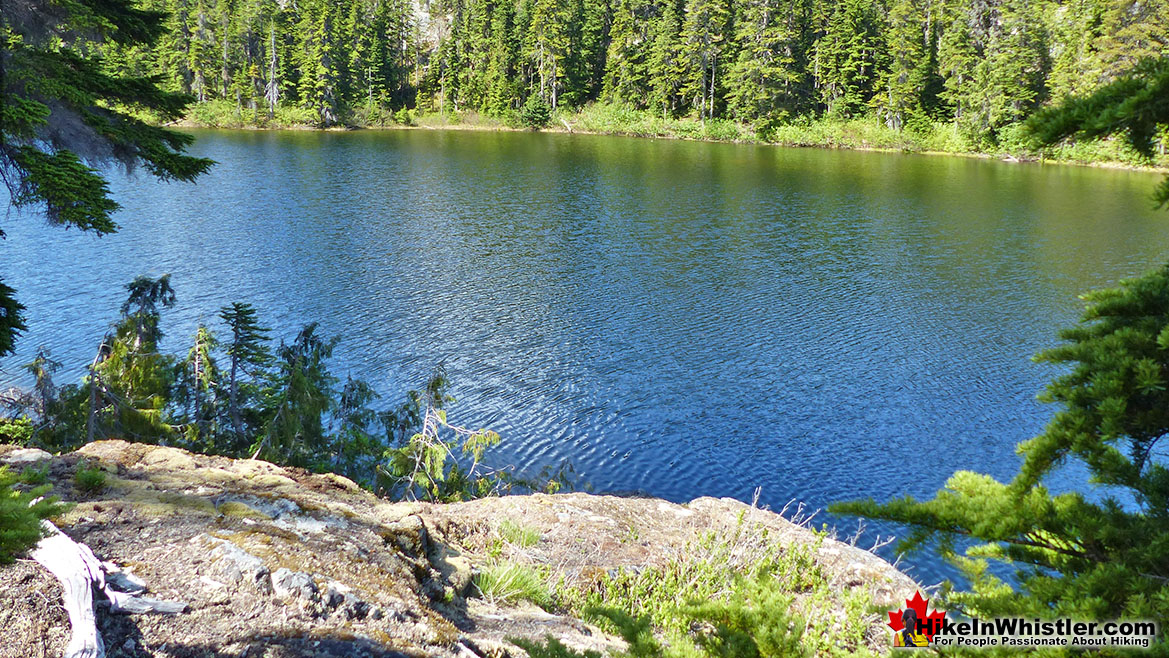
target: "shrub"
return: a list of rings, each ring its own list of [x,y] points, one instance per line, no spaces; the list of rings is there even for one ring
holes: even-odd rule
[[[48,483],[49,464],[45,463],[40,467],[32,466],[28,466],[22,469],[19,478],[20,482],[24,484],[38,486]]]
[[[106,472],[97,466],[91,466],[88,462],[83,462],[78,468],[74,475],[74,487],[81,493],[85,495],[92,495],[100,492],[106,487]]]
[[[0,443],[8,443],[20,445],[27,445],[31,440],[35,428],[32,420],[24,416],[16,418],[0,418]]]
[[[710,533],[684,554],[662,565],[633,570],[617,569],[598,578],[556,588],[556,605],[581,614],[602,618],[630,644],[630,656],[735,656],[868,655],[866,636],[870,623],[871,596],[863,589],[848,593],[837,590],[815,560],[819,545],[782,545],[770,539],[766,529],[748,523],[740,516],[739,525],[731,533]]]
[[[414,116],[414,112],[406,107],[402,107],[393,114],[393,118],[394,122],[404,126],[411,126],[415,125]]]
[[[5,467],[0,467],[0,564],[7,564],[36,544],[43,535],[41,520],[60,513],[64,508],[55,497],[43,498],[51,487],[45,485],[26,492],[13,489],[16,479]]]
[[[547,126],[551,119],[551,110],[543,98],[536,94],[531,94],[525,102],[521,110],[521,119],[526,127],[533,129],[538,129]]]

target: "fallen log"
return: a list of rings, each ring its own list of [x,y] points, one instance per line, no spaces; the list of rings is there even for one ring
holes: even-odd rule
[[[64,658],[103,658],[105,654],[103,643],[96,624],[94,591],[101,592],[108,601],[112,611],[133,614],[153,612],[167,614],[181,613],[186,609],[186,604],[140,596],[146,589],[145,583],[130,574],[124,573],[114,564],[100,561],[86,545],[75,542],[48,521],[42,521],[46,535],[30,553],[30,557],[49,571],[61,582],[63,589],[62,599],[72,627],[72,637],[65,650]]]

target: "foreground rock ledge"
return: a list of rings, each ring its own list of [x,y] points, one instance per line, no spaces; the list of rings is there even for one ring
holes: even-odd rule
[[[472,595],[472,572],[487,561],[501,523],[508,521],[540,532],[539,540],[529,547],[507,547],[509,560],[540,564],[572,583],[617,569],[662,564],[691,550],[706,533],[729,535],[742,520],[767,527],[770,540],[785,545],[816,545],[815,534],[778,516],[730,499],[701,498],[683,506],[656,499],[572,494],[503,497],[458,504],[387,503],[344,478],[279,467],[266,462],[197,455],[179,449],[103,440],[48,461],[55,495],[78,504],[58,522],[64,532],[96,555],[149,584],[150,596],[186,603],[184,614],[135,617],[113,614],[99,605],[97,620],[109,657],[240,657],[523,656],[503,638],[556,636],[571,647],[609,652],[622,648],[620,641],[579,620],[551,614],[529,604],[494,605]],[[0,569],[0,657],[61,656],[71,634],[58,582],[36,563],[25,560]],[[818,546],[816,559],[837,592],[866,587],[876,603],[894,607],[917,588],[913,581],[873,554],[829,539]],[[83,459],[108,470],[106,490],[88,497],[72,489],[73,473]],[[888,642],[881,616],[874,613],[867,646],[882,651]],[[0,463],[10,454],[28,463],[28,453],[0,444]]]

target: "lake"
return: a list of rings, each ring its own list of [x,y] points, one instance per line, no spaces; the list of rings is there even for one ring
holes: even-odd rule
[[[232,301],[250,301],[279,338],[291,338],[302,323],[319,319],[326,333],[341,335],[334,372],[363,376],[394,405],[437,363],[445,363],[453,383],[452,422],[497,429],[504,439],[488,461],[515,464],[527,475],[566,459],[595,491],[640,491],[682,502],[704,494],[749,500],[758,486],[762,503],[778,509],[794,499],[814,508],[856,497],[930,496],[957,469],[974,469],[1008,480],[1019,467],[1013,445],[1036,434],[1055,410],[1034,400],[1055,369],[1028,360],[1080,314],[1078,294],[1164,263],[1169,214],[1152,210],[1149,199],[1157,174],[972,159],[571,135],[417,130],[343,133],[198,131],[194,152],[220,162],[198,185],[156,183],[146,175],[112,177],[122,230],[104,238],[46,227],[36,215],[9,215],[0,270],[28,307],[29,328],[16,355],[1,363],[7,381],[23,381],[17,370],[43,343],[68,367],[57,380],[76,381],[117,312],[127,282],[137,275],[171,273],[180,303],[164,315],[164,350],[185,353],[195,326]],[[949,571],[927,555],[906,561],[913,576],[933,582]],[[1069,468],[1051,483],[1056,490],[1082,485],[1083,473]],[[817,516],[850,533],[856,522]]]

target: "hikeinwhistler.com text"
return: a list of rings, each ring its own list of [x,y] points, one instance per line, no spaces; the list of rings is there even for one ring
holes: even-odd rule
[[[926,621],[920,624],[933,635],[931,645],[937,647],[1113,647],[1150,648],[1158,636],[1159,624],[1152,621],[1080,621],[1064,618],[1053,620],[1030,619],[1018,617],[1003,617],[988,620],[974,619],[960,621],[947,619]]]

